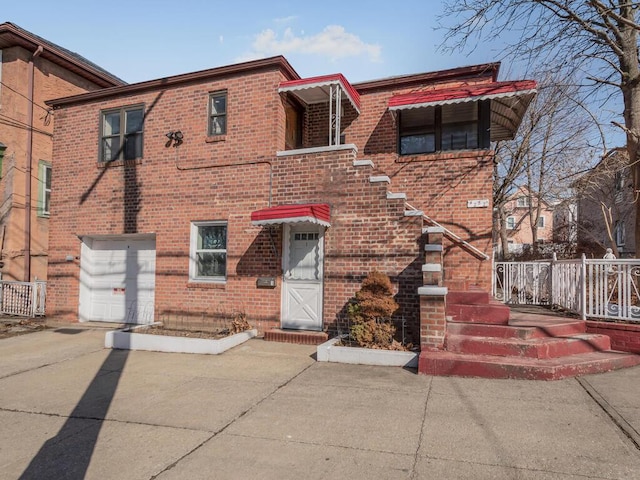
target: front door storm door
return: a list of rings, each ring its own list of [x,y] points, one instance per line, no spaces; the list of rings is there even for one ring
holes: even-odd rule
[[[285,225],[283,257],[283,292],[282,329],[322,330],[323,269],[323,239],[324,227],[308,223],[302,223],[294,225]]]

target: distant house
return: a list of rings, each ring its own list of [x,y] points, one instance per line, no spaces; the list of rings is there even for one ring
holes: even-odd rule
[[[554,210],[552,205],[544,200],[540,200],[540,213],[538,216],[536,210],[538,205],[535,196],[530,194],[529,190],[525,187],[519,187],[506,204],[504,208],[506,213],[506,228],[508,240],[509,253],[516,254],[522,253],[533,246],[534,242],[534,236],[531,226],[532,222],[530,213],[534,211],[534,219],[537,218],[535,227],[536,231],[536,242],[540,244],[552,242],[553,238],[554,226]]]
[[[0,193],[0,270],[2,279],[25,281],[47,278],[47,270],[51,183],[55,168],[53,161],[53,134],[55,119],[51,108],[44,101],[63,96],[67,96],[125,84],[124,82],[82,57],[25,30],[12,23],[1,23],[0,28]],[[70,145],[58,145],[63,152]]]
[[[425,277],[443,277],[423,294],[444,296],[447,288],[463,290],[474,284],[489,290],[491,281],[492,181],[492,141],[512,138],[535,91],[535,81],[497,81],[498,63],[387,78],[352,84],[341,73],[302,79],[284,57],[273,57],[48,101],[55,113],[54,162],[61,167],[53,179],[50,279],[47,303],[48,314],[67,320],[145,323],[178,318],[185,325],[200,325],[244,311],[261,331],[277,328],[320,332],[339,328],[352,297],[369,271],[380,270],[391,277],[409,337],[418,342],[420,316],[432,312],[420,307]],[[445,232],[443,244],[426,241]],[[425,264],[426,252],[434,259]]]
[[[635,203],[632,182],[630,177],[626,149],[616,148],[608,152],[593,169],[580,177],[574,184],[577,196],[577,233],[579,250],[596,257],[601,257],[607,248],[612,248],[618,257],[635,257],[636,252],[634,243]]]

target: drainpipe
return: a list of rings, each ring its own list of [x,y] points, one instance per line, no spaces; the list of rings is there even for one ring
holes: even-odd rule
[[[28,66],[28,104],[27,117],[28,121],[26,162],[25,177],[26,175],[25,186],[25,243],[24,282],[30,282],[31,260],[30,256],[31,236],[31,202],[32,192],[31,183],[32,163],[33,141],[33,126],[34,78],[35,74],[34,65],[34,61],[43,52],[43,48],[40,44],[31,57]]]

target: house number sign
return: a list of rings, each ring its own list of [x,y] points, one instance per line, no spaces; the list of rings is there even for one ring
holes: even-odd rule
[[[475,199],[473,200],[469,200],[467,203],[467,207],[470,208],[485,208],[489,207],[489,200],[487,199]]]

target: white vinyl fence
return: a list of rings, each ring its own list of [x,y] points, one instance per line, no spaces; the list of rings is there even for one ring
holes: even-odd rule
[[[616,259],[612,260],[598,259],[587,259],[583,256],[580,260],[549,260],[529,262],[494,262],[493,296],[507,304],[518,305],[545,305],[559,307],[578,314],[584,318],[601,318],[636,322],[640,322],[640,296],[638,287],[640,283],[640,259]]]
[[[10,315],[30,317],[45,316],[46,288],[46,281],[27,282],[7,281],[0,281],[0,313],[4,315]]]

